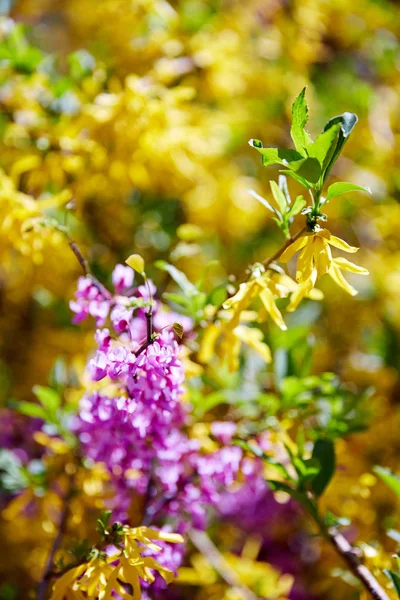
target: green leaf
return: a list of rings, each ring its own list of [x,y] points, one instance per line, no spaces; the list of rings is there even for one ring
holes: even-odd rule
[[[43,420],[43,421],[47,421],[48,416],[47,413],[43,407],[37,404],[29,402],[17,401],[13,401],[9,403],[10,407],[16,409],[19,413],[35,418],[39,418]]]
[[[312,184],[317,183],[321,175],[321,166],[317,158],[313,157],[307,157],[297,161],[290,162],[288,165],[289,169],[294,172],[306,181]]]
[[[190,300],[186,297],[178,294],[165,292],[163,295],[164,299],[170,302],[174,302],[180,306],[187,308],[191,304]]]
[[[264,198],[263,197],[253,190],[248,190],[249,194],[251,195],[256,199],[264,206],[279,217],[281,217],[281,215],[278,210],[274,207]]]
[[[383,571],[388,578],[389,578],[393,585],[398,597],[400,597],[400,576],[394,572],[386,569]]]
[[[329,172],[337,159],[343,147],[353,130],[358,120],[357,116],[353,113],[346,112],[341,115],[334,117],[328,121],[324,128],[324,132],[340,123],[340,129],[335,149],[325,171],[325,177]]]
[[[283,174],[288,175],[295,180],[301,185],[307,188],[308,189],[312,189],[313,185],[303,177],[302,177],[297,173],[288,169],[289,170],[280,170],[279,172]]]
[[[286,199],[286,204],[289,205],[291,204],[291,199],[289,191],[287,182],[287,178],[283,175],[279,175],[278,181],[279,187],[282,191]]]
[[[176,322],[174,323],[173,323],[172,327],[177,336],[181,339],[182,339],[184,331],[183,327],[180,322]]]
[[[271,147],[264,148],[259,140],[249,139],[249,145],[255,148],[262,156],[262,161],[264,166],[274,165],[277,164],[286,165],[291,162],[300,160],[305,157],[295,150],[291,149],[282,149]],[[258,143],[262,146],[257,145]]]
[[[336,466],[335,449],[332,441],[327,439],[318,439],[314,445],[312,456],[315,459],[320,463],[321,468],[316,476],[313,480],[311,485],[314,492],[319,497],[325,490],[334,474]]]
[[[273,491],[281,491],[286,493],[292,497],[304,507],[309,514],[316,516],[317,514],[315,507],[309,499],[306,494],[298,490],[292,488],[288,485],[282,482],[274,480],[267,480],[268,484]]]
[[[400,476],[394,473],[387,468],[380,466],[374,466],[373,470],[382,480],[385,484],[393,490],[397,496],[400,496]]]
[[[227,402],[226,393],[221,391],[216,391],[205,395],[198,390],[190,388],[190,397],[189,395],[191,405],[194,407],[194,413],[197,418],[202,418],[206,413],[214,408],[219,405]]]
[[[159,260],[154,263],[155,267],[159,269],[168,273],[171,277],[185,293],[191,296],[197,295],[199,293],[195,286],[189,281],[184,273],[179,270],[174,266],[162,260]]]
[[[309,156],[317,159],[320,165],[322,172],[324,172],[336,148],[338,135],[340,128],[340,124],[338,123],[319,135],[313,143],[306,148]]]
[[[280,212],[282,215],[286,213],[287,209],[287,202],[285,194],[275,181],[270,181],[270,185],[273,196],[279,208]]]
[[[354,191],[361,191],[371,193],[371,191],[369,188],[356,185],[351,183],[345,182],[337,182],[329,186],[327,196],[324,202],[324,204],[328,202],[331,198],[339,195]]]
[[[41,404],[48,413],[54,414],[59,407],[61,403],[61,399],[58,393],[51,388],[37,385],[34,386],[32,391],[38,399]]]
[[[135,271],[142,275],[144,273],[145,265],[144,259],[138,254],[131,254],[125,261],[125,263],[129,266]]]
[[[292,107],[292,124],[290,133],[297,151],[306,157],[305,149],[311,142],[310,136],[304,129],[308,119],[308,107],[305,98],[305,94],[306,88],[303,89],[295,100]]]
[[[216,287],[209,295],[206,301],[214,306],[220,307],[226,301],[228,294],[226,287],[226,285],[223,285]]]
[[[299,196],[298,195],[289,210],[286,214],[287,218],[292,218],[294,217],[301,212],[303,208],[308,204],[302,195]]]

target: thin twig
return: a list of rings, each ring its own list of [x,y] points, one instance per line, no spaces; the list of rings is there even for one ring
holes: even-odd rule
[[[374,600],[390,600],[390,598],[367,567],[362,563],[357,555],[356,551],[350,544],[344,536],[334,529],[323,530],[324,535],[329,541],[335,550],[342,558],[346,563],[351,572],[357,577]]]
[[[87,261],[83,256],[78,247],[76,243],[71,239],[70,239],[68,235],[68,242],[71,249],[75,255],[85,274],[86,275],[90,275],[91,273],[89,265]]]
[[[111,295],[110,293],[92,273],[88,261],[84,257],[75,241],[74,242],[66,231],[68,243],[72,251],[76,257],[78,261],[81,266],[84,273],[87,277],[90,277],[94,285],[104,297],[110,299]]]
[[[305,233],[306,229],[306,227],[302,229],[296,234],[292,237],[289,238],[273,255],[264,261],[262,263],[264,267],[268,267],[269,265],[280,257],[286,249],[300,237]]]
[[[205,532],[196,529],[192,529],[189,534],[190,539],[194,545],[207,559],[223,579],[231,586],[240,592],[245,600],[259,600],[248,587],[242,584],[236,572],[226,560]]]
[[[148,310],[146,312],[146,319],[147,337],[147,341],[150,343],[152,340],[153,334],[152,315],[152,306],[150,306]]]
[[[53,573],[55,555],[61,544],[65,531],[69,513],[69,501],[73,492],[74,482],[74,477],[70,477],[68,488],[62,500],[62,506],[63,506],[58,527],[57,533],[47,559],[44,571],[38,590],[37,600],[45,600],[50,579]]]

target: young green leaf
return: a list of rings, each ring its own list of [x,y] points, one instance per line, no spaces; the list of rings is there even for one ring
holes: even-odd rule
[[[132,268],[132,269],[140,274],[144,274],[145,265],[144,260],[140,255],[136,254],[132,254],[126,259],[125,263]]]
[[[386,576],[390,579],[396,592],[398,597],[400,597],[400,576],[394,572],[386,569],[382,572],[384,572]]]
[[[189,308],[187,307],[190,306],[191,302],[187,297],[179,295],[179,294],[165,292],[163,295],[163,298],[171,302],[173,302],[185,308]]]
[[[288,187],[286,175],[279,175],[278,181],[279,187],[282,191],[286,199],[286,201],[287,205],[291,205],[291,199]]]
[[[324,172],[335,150],[337,143],[338,133],[340,129],[340,124],[338,123],[327,130],[323,132],[316,138],[315,142],[311,144],[306,148],[309,156],[317,159],[320,165],[322,173]]]
[[[305,149],[312,141],[309,135],[305,130],[305,126],[308,120],[308,107],[305,98],[305,94],[306,88],[304,88],[295,100],[292,107],[292,115],[291,136],[295,146],[296,150],[304,156],[306,156]]]
[[[61,403],[61,399],[58,393],[51,388],[37,385],[34,386],[32,391],[38,399],[41,404],[48,413],[54,414],[59,407]]]
[[[312,456],[315,459],[320,463],[321,467],[320,471],[313,480],[311,485],[314,492],[319,497],[325,490],[334,474],[336,466],[335,449],[332,441],[327,439],[318,439],[314,445]]]
[[[307,203],[303,196],[301,195],[297,196],[286,215],[289,219],[294,217],[301,212],[304,207],[305,207]]]
[[[256,199],[264,206],[279,217],[281,217],[281,215],[278,210],[274,207],[264,198],[256,192],[253,190],[248,190],[249,194],[253,196]]]
[[[275,164],[286,165],[291,162],[300,160],[305,157],[295,150],[291,149],[282,149],[271,147],[264,148],[261,141],[252,139],[249,141],[249,145],[255,148],[262,156],[262,161],[264,166],[275,165]]]
[[[312,503],[304,492],[291,488],[290,486],[282,482],[274,480],[267,480],[269,487],[274,491],[281,491],[286,493],[289,495],[302,505],[310,515],[316,516],[317,514],[316,509],[313,503]]]
[[[228,293],[227,290],[226,285],[221,285],[212,290],[211,292],[208,296],[207,301],[207,303],[211,304],[214,306],[220,307],[226,301]]]
[[[297,173],[288,169],[286,170],[287,169],[283,170],[278,171],[283,174],[288,175],[295,180],[301,185],[307,188],[307,189],[311,189],[313,186],[311,183]]]
[[[270,181],[270,185],[273,196],[279,208],[281,214],[283,215],[286,213],[287,209],[287,202],[285,194],[275,181]]]
[[[48,415],[45,409],[41,405],[30,402],[16,401],[9,402],[9,406],[13,408],[22,414],[30,417],[42,419],[43,421],[47,421]]]
[[[336,182],[329,186],[327,196],[325,200],[324,204],[328,202],[332,198],[339,195],[354,191],[361,191],[371,193],[371,191],[369,188],[356,185],[351,183],[343,182]]]
[[[313,157],[308,157],[302,159],[298,161],[290,162],[287,166],[298,175],[304,179],[309,183],[313,185],[317,183],[321,175],[321,167],[318,160]]]
[[[390,469],[380,466],[374,466],[373,470],[382,480],[385,484],[393,490],[397,496],[400,496],[400,476],[390,471]]]
[[[199,293],[195,286],[189,281],[184,273],[179,270],[174,266],[162,260],[157,260],[154,264],[157,268],[168,273],[171,277],[185,293],[191,296],[197,295]]]
[[[328,121],[324,128],[324,132],[340,123],[340,128],[336,146],[329,162],[326,167],[325,176],[329,173],[334,163],[337,159],[343,147],[353,130],[358,120],[357,116],[353,113],[346,112],[341,115],[334,117]]]

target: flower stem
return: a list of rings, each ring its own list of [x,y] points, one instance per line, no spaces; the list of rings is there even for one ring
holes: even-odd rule
[[[390,600],[390,598],[370,571],[364,564],[362,564],[355,550],[350,544],[344,536],[335,530],[329,530],[324,533],[325,538],[329,541],[335,550],[342,558],[346,563],[351,572],[357,577],[364,587],[374,600]]]
[[[371,572],[361,561],[358,555],[357,551],[337,529],[333,527],[327,527],[322,518],[316,513],[312,515],[322,535],[331,545],[337,554],[341,557],[355,577],[360,581],[365,589],[374,600],[391,600],[388,595]]]
[[[206,558],[223,579],[233,588],[240,592],[242,596],[245,600],[258,600],[257,596],[247,587],[241,583],[241,580],[236,572],[226,560],[205,532],[197,529],[191,529],[189,536],[193,544]]]
[[[105,297],[109,297],[111,295],[108,291],[98,280],[92,273],[88,261],[84,257],[76,243],[72,240],[66,231],[67,240],[68,238],[68,243],[72,251],[76,257],[83,270],[84,274],[92,279],[93,283],[97,288]]]
[[[301,230],[292,237],[289,238],[274,254],[264,261],[262,263],[264,267],[268,267],[271,263],[278,259],[289,246],[305,233],[307,227],[303,227]]]
[[[58,530],[46,562],[42,578],[38,588],[37,600],[45,600],[46,597],[50,579],[53,573],[55,555],[61,544],[65,531],[69,514],[69,502],[73,492],[74,482],[74,477],[70,477],[68,488],[62,500],[62,510],[58,526]]]

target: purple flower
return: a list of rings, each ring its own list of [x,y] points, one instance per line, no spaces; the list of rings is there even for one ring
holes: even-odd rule
[[[96,331],[97,352],[89,362],[89,374],[94,382],[109,377],[116,389],[114,397],[100,392],[84,395],[73,427],[80,440],[83,454],[95,462],[103,463],[109,472],[115,494],[109,504],[115,518],[126,522],[134,494],[146,495],[147,500],[145,510],[153,524],[164,526],[168,521],[176,532],[186,533],[191,527],[207,528],[211,510],[216,508],[227,489],[235,481],[242,462],[242,450],[236,446],[227,445],[212,453],[203,453],[197,440],[189,438],[185,430],[187,419],[187,408],[182,401],[184,376],[184,369],[179,357],[180,349],[173,331],[165,329],[139,355],[135,354],[147,336],[146,308],[132,309],[134,297],[149,301],[148,286],[142,286],[132,292],[131,296],[114,296],[106,301],[118,339],[112,340],[108,329]],[[186,331],[191,331],[193,324],[191,320],[166,311],[159,301],[153,301],[153,322],[156,331],[177,321],[181,322]],[[89,313],[92,297],[100,303],[99,292],[85,277],[77,291],[77,302],[82,313]],[[182,560],[184,551],[166,543],[163,563],[174,571]],[[234,423],[214,423],[213,434],[219,440],[229,445],[236,428]],[[114,272],[113,281],[118,292],[133,284],[125,268],[120,265]],[[152,294],[156,293],[154,286],[150,283]]]
[[[224,422],[216,421],[211,424],[211,430],[212,434],[216,437],[218,441],[222,442],[224,444],[229,444],[233,436],[236,432],[237,428],[236,424],[232,422]]]
[[[111,312],[110,318],[116,333],[120,334],[124,332],[129,330],[130,325],[133,315],[133,310],[120,305],[116,305]]]
[[[132,287],[134,279],[134,272],[129,266],[125,266],[119,263],[114,269],[112,276],[112,282],[116,293],[120,294]]]
[[[89,276],[85,277],[80,277],[78,281],[78,287],[75,294],[76,300],[70,301],[70,308],[75,314],[73,321],[75,323],[82,321],[90,315],[96,319],[96,325],[101,326],[104,324],[110,309],[110,299],[106,297],[104,293],[94,284],[93,279]]]

